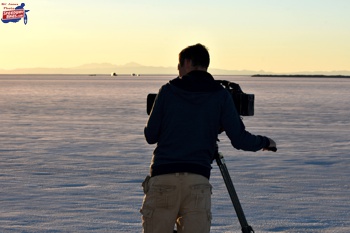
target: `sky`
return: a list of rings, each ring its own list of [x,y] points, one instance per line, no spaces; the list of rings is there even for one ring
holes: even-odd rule
[[[43,67],[54,68],[78,66],[91,63],[108,63],[119,65],[134,62],[147,66],[177,67],[179,53],[183,48],[196,43],[202,43],[208,48],[211,56],[211,68],[234,70],[260,70],[276,72],[323,71],[350,70],[350,0],[344,0],[200,0],[179,0],[175,1],[161,0],[120,0],[80,1],[28,0],[26,1],[1,1],[1,10],[10,3],[25,3],[28,19],[25,25],[23,19],[16,23],[4,23],[0,21],[0,69]]]

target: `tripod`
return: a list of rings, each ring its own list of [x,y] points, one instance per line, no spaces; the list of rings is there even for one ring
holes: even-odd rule
[[[242,233],[254,233],[254,231],[247,221],[244,213],[233,184],[227,168],[225,162],[223,155],[219,152],[217,150],[215,157],[215,159],[222,175],[229,194],[233,205],[235,209],[238,218],[241,226]]]
[[[241,205],[236,192],[232,181],[227,168],[223,155],[217,150],[215,154],[215,159],[219,168],[223,178],[229,194],[233,205],[240,223],[241,227],[242,233],[254,233],[254,231],[247,221]],[[174,230],[174,233],[178,231]]]

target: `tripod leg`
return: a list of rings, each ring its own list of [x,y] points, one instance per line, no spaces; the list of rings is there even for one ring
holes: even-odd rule
[[[222,175],[229,194],[234,207],[241,226],[242,228],[242,233],[254,233],[254,231],[251,226],[249,226],[240,203],[232,181],[227,168],[222,154],[218,152],[216,156],[216,161],[219,167],[220,171]]]

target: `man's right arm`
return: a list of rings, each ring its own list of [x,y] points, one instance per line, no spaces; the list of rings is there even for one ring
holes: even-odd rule
[[[224,103],[222,111],[222,125],[234,148],[243,150],[248,151],[257,151],[266,148],[270,147],[270,139],[264,136],[256,135],[250,133],[250,132],[246,131],[245,126],[238,113],[231,97],[228,93],[225,97]]]

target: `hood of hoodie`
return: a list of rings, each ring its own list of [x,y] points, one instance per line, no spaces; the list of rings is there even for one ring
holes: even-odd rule
[[[205,71],[200,71],[196,70],[190,72],[181,78],[176,78],[170,81],[169,84],[170,88],[174,93],[182,98],[186,99],[186,100],[196,104],[200,104],[204,102],[209,98],[216,92],[222,90],[223,88],[219,83],[215,81],[211,74]]]

